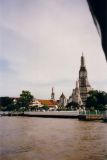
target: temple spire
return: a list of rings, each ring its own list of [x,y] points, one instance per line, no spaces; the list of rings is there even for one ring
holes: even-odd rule
[[[51,98],[53,100],[55,100],[55,96],[54,89],[52,86]]]
[[[85,59],[82,51],[81,62],[81,67],[85,67]]]
[[[76,84],[76,88],[79,88],[79,81],[77,79]]]

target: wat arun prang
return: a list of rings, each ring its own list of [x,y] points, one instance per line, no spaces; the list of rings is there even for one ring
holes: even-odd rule
[[[88,76],[86,67],[85,63],[85,59],[82,53],[81,59],[81,63],[79,73],[79,79],[80,80],[76,81],[76,88],[74,89],[73,90],[72,94],[69,98],[69,103],[70,101],[78,103],[80,106],[84,106],[85,108],[87,97],[88,97],[88,93],[91,89],[92,90],[91,86],[88,81]]]

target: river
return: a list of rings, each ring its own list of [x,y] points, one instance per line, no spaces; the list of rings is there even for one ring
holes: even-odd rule
[[[0,160],[107,160],[107,123],[97,122],[90,122],[80,121],[76,119],[70,119],[40,118],[22,117],[0,117]]]

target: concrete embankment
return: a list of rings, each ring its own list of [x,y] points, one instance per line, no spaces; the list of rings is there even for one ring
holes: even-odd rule
[[[104,120],[105,122],[107,121],[107,117],[105,118],[103,114],[79,114],[79,111],[51,111],[39,112],[41,111],[37,112],[36,111],[34,112],[29,111],[27,112],[22,113],[18,112],[0,112],[0,116],[16,116],[31,117],[37,117],[52,118],[78,118],[79,120],[88,121],[100,120]]]
[[[26,112],[22,113],[16,112],[5,112],[7,113],[3,112],[2,114],[0,114],[2,116],[17,116],[32,117],[38,117],[53,118],[78,118],[79,112],[77,111],[48,111],[50,112],[46,111],[48,112]]]
[[[96,120],[103,120],[104,116],[105,115],[100,114],[102,115],[98,115],[92,114],[94,115],[90,114],[92,115],[78,115],[78,119],[81,120],[91,121]]]
[[[78,118],[79,112],[77,111],[57,111],[59,112],[55,111],[52,111],[48,112],[32,112],[28,113],[30,112],[26,112],[25,111],[24,116],[33,117],[38,117],[53,118]]]

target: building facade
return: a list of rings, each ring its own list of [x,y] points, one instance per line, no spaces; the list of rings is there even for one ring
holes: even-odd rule
[[[41,109],[43,106],[47,106],[49,109],[50,110],[56,110],[58,107],[57,101],[49,99],[34,99],[31,105],[29,106],[33,107],[34,106],[39,108],[37,109]]]

